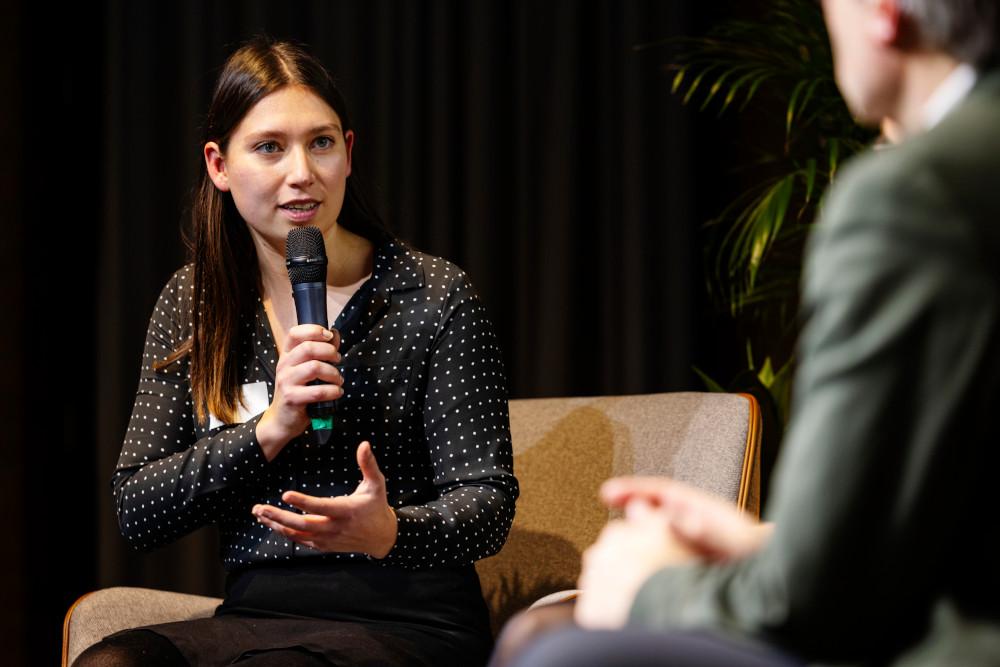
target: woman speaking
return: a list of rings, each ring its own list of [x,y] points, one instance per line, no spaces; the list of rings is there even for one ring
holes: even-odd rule
[[[387,232],[350,173],[354,135],[343,98],[319,61],[295,45],[256,38],[231,55],[218,78],[205,124],[204,172],[192,209],[189,264],[174,274],[161,293],[149,324],[136,400],[113,483],[121,532],[136,549],[154,549],[206,524],[217,523],[227,577],[225,599],[213,617],[133,629],[109,636],[80,655],[76,665],[474,665],[486,662],[491,644],[488,619],[473,562],[501,549],[512,521],[518,488],[513,472],[502,354],[481,303],[464,273],[449,262],[412,250]],[[286,262],[286,239],[291,230],[315,227],[326,256],[326,307],[332,327],[298,323]],[[336,406],[319,438],[306,406],[329,401]]]

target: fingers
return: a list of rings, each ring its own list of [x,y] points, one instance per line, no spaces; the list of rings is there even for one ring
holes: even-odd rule
[[[665,477],[625,477],[608,480],[602,487],[600,493],[602,500],[611,507],[625,507],[632,499],[642,499],[651,506],[671,511],[682,511],[691,506],[707,506],[727,510],[736,510],[730,503],[713,494],[688,484]]]
[[[303,364],[313,360],[324,363],[329,366],[340,361],[341,357],[337,349],[332,344],[321,341],[305,341],[285,352],[279,362],[283,367]]]
[[[282,496],[282,501],[309,514],[319,515],[330,520],[343,520],[350,517],[351,511],[347,497],[319,497],[307,495],[296,491],[286,491]]]
[[[761,547],[770,533],[760,531],[755,520],[739,510],[735,505],[712,494],[692,486],[666,478],[648,477],[627,477],[609,480],[601,488],[601,499],[610,506],[624,508],[626,519],[631,522],[646,521],[656,515],[667,522],[670,532],[688,548],[709,559],[729,559],[748,554]]]
[[[262,517],[258,517],[258,521],[275,532],[298,544],[317,550],[323,550],[318,536],[315,533],[299,531]],[[328,535],[334,537],[337,533],[333,532]]]
[[[335,349],[339,349],[340,341],[340,333],[335,329],[327,329],[319,325],[311,324],[301,324],[290,328],[285,340],[284,353],[290,352],[295,348],[301,344],[310,341],[326,343]],[[339,358],[333,361],[339,362]]]
[[[646,477],[634,476],[608,479],[600,488],[600,497],[607,506],[620,508],[625,507],[632,498],[639,497],[656,506],[662,505],[669,495],[680,483],[665,477]]]
[[[657,511],[655,506],[642,497],[636,496],[628,500],[624,507],[624,514],[626,519],[634,521],[642,521],[650,519],[655,516]]]
[[[311,532],[301,531],[288,527],[281,523],[262,516],[257,517],[258,522],[275,532],[294,541],[311,540],[316,536]]]
[[[294,406],[299,409],[311,403],[329,400],[335,400],[344,395],[342,387],[337,384],[298,384],[281,376],[276,382],[275,404]]]
[[[295,406],[302,407],[317,402],[335,400],[343,396],[343,390],[339,385],[329,384],[322,384],[318,385],[313,385],[297,386],[293,385],[285,386],[281,389],[283,398],[286,403]]]
[[[333,364],[342,358],[333,343],[339,341],[339,335],[316,325],[299,325],[290,331],[296,331],[299,337],[326,332],[332,342],[311,340],[303,340],[280,357],[278,363],[276,383],[276,396],[280,395],[282,400],[296,406],[301,406],[320,401],[335,400],[343,396],[343,377],[340,372]],[[313,380],[323,383],[313,385]]]
[[[312,532],[328,529],[332,518],[319,513],[309,514],[299,514],[264,504],[254,506],[252,512],[258,519],[262,519],[296,531]]]
[[[320,380],[332,384],[343,385],[343,378],[339,370],[331,363],[321,360],[307,358],[299,361],[288,359],[284,366],[279,372],[286,381],[293,384],[305,384],[314,380]]]
[[[276,391],[285,401],[298,406],[320,401],[335,400],[343,396],[343,376],[333,364],[342,360],[337,347],[340,341],[339,333],[316,325],[299,325],[290,329],[285,346],[286,350],[279,359],[277,367]],[[314,380],[325,384],[310,385]]]
[[[377,464],[371,445],[368,441],[364,441],[358,448],[356,453],[358,465],[363,475],[364,481],[380,485],[384,485],[384,477]]]

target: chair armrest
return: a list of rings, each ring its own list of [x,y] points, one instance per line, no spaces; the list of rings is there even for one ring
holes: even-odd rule
[[[142,588],[124,587],[112,587],[85,594],[72,605],[65,616],[63,632],[63,666],[71,665],[83,650],[108,635],[128,628],[211,616],[222,599]]]
[[[535,601],[530,605],[529,609],[536,609],[541,607],[555,604],[559,604],[575,600],[577,599],[581,591],[578,589],[566,589],[549,594]]]

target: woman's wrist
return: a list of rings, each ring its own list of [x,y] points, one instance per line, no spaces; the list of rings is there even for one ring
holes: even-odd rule
[[[386,529],[385,533],[387,538],[378,549],[372,551],[369,555],[377,559],[382,559],[388,556],[394,547],[398,538],[398,519],[395,510],[391,506],[387,506],[387,512]]]
[[[283,436],[271,415],[270,410],[266,410],[263,414],[256,427],[255,434],[258,443],[265,457],[268,462],[272,461],[280,452],[290,439]]]

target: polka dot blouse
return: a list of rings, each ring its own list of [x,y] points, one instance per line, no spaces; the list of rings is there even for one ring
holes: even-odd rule
[[[193,271],[189,265],[175,273],[162,292],[149,324],[136,400],[112,484],[121,531],[131,544],[142,551],[158,547],[210,522],[219,525],[223,563],[228,570],[295,559],[368,559],[365,554],[324,554],[292,542],[256,522],[250,511],[254,504],[265,503],[296,511],[280,500],[286,489],[323,497],[351,494],[361,479],[354,452],[362,440],[369,440],[386,479],[389,503],[396,509],[399,533],[394,548],[382,562],[410,568],[463,565],[496,553],[504,543],[513,518],[518,486],[513,471],[505,377],[500,349],[484,308],[463,271],[449,263],[390,242],[377,249],[372,277],[350,299],[335,323],[342,336],[341,348],[345,395],[338,402],[333,432],[326,444],[317,444],[308,431],[288,444],[276,458],[267,463],[254,434],[259,414],[242,423],[214,427],[196,422],[193,412],[187,358],[157,372],[152,366],[190,337]],[[261,302],[255,313],[243,320],[237,350],[241,385],[264,384],[272,401],[277,349]]]

